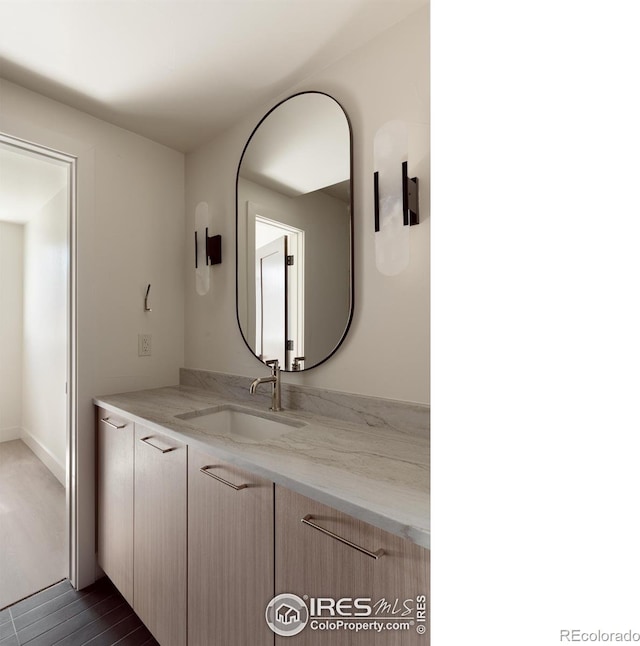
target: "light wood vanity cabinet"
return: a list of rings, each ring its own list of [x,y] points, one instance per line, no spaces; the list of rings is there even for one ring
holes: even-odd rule
[[[428,618],[424,623],[425,633],[420,635],[416,621],[417,599],[425,595],[425,611],[429,606],[429,551],[419,546],[282,487],[276,485],[275,524],[276,594],[291,593],[299,596],[341,598],[371,598],[374,605],[382,598],[393,604],[397,598],[396,612],[381,612],[378,616],[394,616],[396,621],[403,622],[402,607],[403,600],[412,599],[410,616],[414,622],[410,629],[378,632],[367,630],[357,632],[342,630],[312,630],[308,624],[298,635],[284,637],[276,636],[275,645],[317,646],[390,646],[426,646],[429,642]],[[324,619],[343,619],[354,622],[358,617],[341,617],[337,614]],[[372,556],[379,550],[385,551],[378,559]],[[339,538],[347,539],[352,545],[341,542]],[[322,530],[332,532],[335,537],[325,534]],[[357,547],[364,548],[369,554],[359,551]]]
[[[188,641],[190,646],[273,646],[274,635],[267,625],[264,616],[265,608],[273,596],[274,586],[273,538],[274,534],[273,500],[274,490],[273,483],[205,454],[189,449],[188,487]]]
[[[134,521],[134,566],[133,571],[134,593],[134,608],[136,612],[162,646],[185,646],[187,631],[187,589],[187,446],[136,424],[135,435]]]
[[[245,471],[98,407],[97,442],[97,536],[98,562],[162,646],[346,646],[429,646],[428,615],[424,623],[426,634],[417,633],[416,599],[425,595],[424,611],[429,608],[429,551],[412,543]],[[407,631],[362,632],[314,630],[308,625],[298,635],[282,637],[273,634],[265,621],[265,610],[274,595],[287,593],[309,598],[371,598],[374,603],[384,599],[396,608],[383,614],[403,622],[402,601],[411,599],[413,625]],[[343,617],[350,622],[358,617]]]
[[[133,606],[133,529],[134,519],[133,500],[134,478],[134,423],[109,413],[105,409],[97,408],[97,559],[100,566],[120,591],[129,604]]]

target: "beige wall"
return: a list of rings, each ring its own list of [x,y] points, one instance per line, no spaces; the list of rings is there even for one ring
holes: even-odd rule
[[[237,167],[244,145],[264,113],[283,98],[297,91],[316,90],[327,92],[343,105],[352,123],[354,144],[355,309],[352,326],[343,345],[328,362],[307,372],[282,376],[284,381],[361,394],[422,403],[429,403],[429,126],[429,20],[428,6],[401,22],[376,39],[266,105],[211,142],[187,155],[186,166],[185,286],[185,366],[250,376],[267,373],[251,354],[240,337],[235,312],[235,184]],[[421,224],[411,229],[411,260],[409,268],[397,277],[382,276],[375,268],[373,218],[373,140],[376,130],[388,120],[401,119],[409,124],[409,174],[419,177]],[[215,232],[223,235],[223,264],[212,269],[213,286],[207,296],[197,296],[193,284],[193,216],[197,202],[207,201],[215,216]]]
[[[21,423],[22,379],[22,338],[23,304],[23,225],[4,222],[0,222],[0,442],[20,438]]]
[[[78,432],[78,521],[79,585],[91,582],[95,569],[94,512],[94,416],[92,397],[97,394],[139,389],[177,383],[179,367],[183,364],[184,262],[182,243],[184,236],[184,155],[8,82],[0,79],[0,132],[60,150],[78,156],[77,256]],[[137,334],[153,333],[153,356],[137,357]],[[143,312],[143,298],[147,283],[151,283],[151,313]]]

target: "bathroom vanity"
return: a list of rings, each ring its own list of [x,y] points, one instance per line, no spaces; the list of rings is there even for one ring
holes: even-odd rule
[[[225,395],[186,385],[96,398],[98,445],[98,562],[162,646],[233,646],[286,644],[428,644],[428,618],[420,600],[429,598],[429,547],[428,434],[402,433],[383,424],[377,427],[328,417],[306,411],[269,412],[260,400],[251,406]],[[312,629],[310,625],[294,636],[275,636],[265,620],[265,610],[274,595],[288,593],[304,598],[369,598],[373,614],[401,622],[408,616],[406,628],[387,632]],[[346,611],[328,619],[358,620]]]
[[[96,398],[98,438],[98,562],[162,646],[271,646],[275,644],[401,646],[429,644],[429,451],[427,407],[280,383],[280,373],[307,371],[332,359],[350,330],[354,303],[353,137],[349,118],[340,103],[322,92],[306,91],[285,99],[271,109],[256,126],[242,152],[236,178],[236,314],[240,334],[252,354],[272,373],[255,379],[182,369],[179,386]],[[220,236],[210,236],[209,204],[200,201],[194,210],[195,293],[207,296],[212,268],[220,264]]]

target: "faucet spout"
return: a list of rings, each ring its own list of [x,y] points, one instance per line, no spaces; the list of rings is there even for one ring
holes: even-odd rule
[[[275,382],[276,378],[272,376],[268,376],[270,377],[266,377],[256,378],[251,384],[249,390],[252,395],[256,393],[257,386],[263,383],[268,383]]]

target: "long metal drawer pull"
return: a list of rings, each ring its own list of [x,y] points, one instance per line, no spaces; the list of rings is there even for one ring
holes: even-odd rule
[[[208,471],[208,469],[215,468],[216,465],[207,465],[201,468],[200,467],[200,472],[228,486],[232,488],[237,491],[249,487],[245,484],[236,485]]]
[[[383,549],[380,549],[375,552],[372,552],[344,538],[336,534],[331,531],[320,526],[310,521],[314,519],[312,515],[309,514],[302,518],[301,522],[343,543],[376,560],[382,557],[385,553]]]
[[[164,449],[148,441],[148,440],[153,438],[153,436],[148,436],[140,439],[140,441],[145,443],[159,451],[163,454],[177,449],[177,447],[171,447]]]
[[[122,429],[126,427],[126,424],[123,425],[119,425],[115,424],[108,419],[110,418],[103,418],[100,420],[115,429]]]

